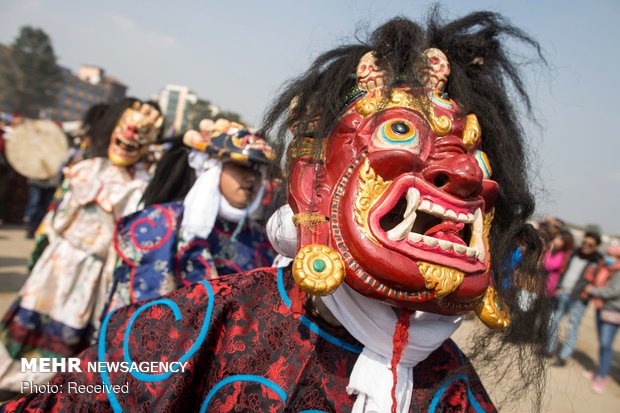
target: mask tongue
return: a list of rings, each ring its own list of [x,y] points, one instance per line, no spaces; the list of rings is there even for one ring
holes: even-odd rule
[[[441,222],[441,223],[432,227],[425,232],[424,235],[433,237],[434,238],[446,240],[458,244],[463,245],[467,245],[462,238],[462,232],[464,228],[464,223],[446,220]]]

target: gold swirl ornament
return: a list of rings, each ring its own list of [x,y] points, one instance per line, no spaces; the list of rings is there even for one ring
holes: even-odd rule
[[[368,216],[372,207],[388,188],[392,181],[390,180],[386,181],[379,175],[378,175],[370,165],[368,158],[365,158],[359,172],[358,181],[358,192],[355,200],[354,211],[354,216],[359,229],[366,236],[377,245],[381,245],[371,232],[369,227]]]
[[[464,143],[468,149],[473,148],[477,144],[480,139],[482,133],[480,125],[476,115],[474,114],[468,114],[466,117],[466,123],[462,139]]]
[[[486,291],[482,301],[475,311],[481,321],[488,327],[494,330],[499,330],[507,328],[511,324],[511,320],[508,307],[503,302],[493,287],[489,286]]]
[[[292,270],[294,279],[301,289],[310,294],[317,295],[328,295],[334,292],[343,281],[345,277],[345,270],[344,263],[340,255],[329,247],[324,245],[314,244],[310,244],[301,248],[294,259]]]
[[[425,287],[430,290],[433,290],[437,299],[442,298],[456,290],[462,283],[464,278],[464,273],[453,268],[444,266],[421,261],[417,262],[421,274],[425,280]]]
[[[359,100],[356,104],[356,109],[363,117],[368,117],[381,110],[396,107],[404,107],[415,111],[421,115],[428,123],[437,137],[447,136],[451,132],[453,124],[452,119],[445,115],[437,116],[434,111],[434,108],[429,98],[425,95],[415,96],[411,95],[405,90],[397,88],[391,91],[391,95],[387,97],[380,93],[376,93],[371,95],[367,95]]]

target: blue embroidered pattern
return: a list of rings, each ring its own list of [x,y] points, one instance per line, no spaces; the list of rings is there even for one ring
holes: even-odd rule
[[[456,374],[456,375],[449,377],[439,388],[433,397],[429,406],[428,413],[434,413],[438,407],[439,401],[450,385],[457,381],[461,380],[466,384],[467,388],[467,395],[471,405],[477,413],[486,413],[480,404],[479,404],[471,390],[467,376],[464,374]]]
[[[353,345],[345,342],[323,330],[315,323],[303,315],[300,318],[300,322],[309,329],[330,343],[349,351],[358,354],[362,352],[363,348],[359,346]],[[283,269],[279,267],[278,272],[278,280],[277,278],[278,289],[285,305],[290,308],[292,303],[285,289],[283,277]]]
[[[201,407],[200,413],[204,413],[205,412],[213,397],[222,387],[235,382],[253,382],[258,383],[268,388],[276,393],[283,403],[285,403],[287,399],[287,394],[283,389],[271,380],[255,375],[234,375],[223,379],[219,382],[210,390]]]
[[[200,282],[208,293],[208,304],[207,309],[200,332],[194,343],[190,348],[177,362],[183,363],[189,359],[198,349],[202,344],[207,334],[212,316],[214,304],[214,293],[209,283],[202,281]],[[129,352],[129,347],[128,343],[134,321],[141,312],[155,305],[164,305],[169,307],[173,312],[177,321],[182,318],[179,308],[172,300],[166,299],[158,299],[142,306],[137,309],[130,319],[126,329],[123,343],[124,359],[128,364],[132,362]],[[109,320],[114,311],[112,311],[106,317],[103,322],[99,336],[98,351],[98,362],[105,362],[106,347],[105,342],[106,332]],[[147,374],[139,372],[130,371],[131,374],[138,379],[147,382],[151,382],[165,380],[173,373],[172,371],[165,373],[154,375]],[[122,409],[114,393],[110,391],[107,395],[111,405],[115,412],[122,412]],[[110,385],[109,374],[105,370],[100,372],[104,384]]]

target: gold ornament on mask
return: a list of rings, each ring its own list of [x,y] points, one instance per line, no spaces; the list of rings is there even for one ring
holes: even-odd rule
[[[418,112],[427,122],[431,127],[436,136],[440,137],[448,135],[452,129],[452,121],[447,115],[436,116],[430,99],[425,95],[412,95],[403,89],[396,88],[392,90],[390,96],[386,97],[380,94],[372,95],[367,95],[360,99],[356,104],[356,109],[363,117],[368,117],[376,113],[377,111],[395,107],[404,107]]]
[[[381,245],[370,231],[368,221],[368,215],[371,208],[386,190],[392,181],[384,181],[382,177],[376,173],[370,165],[370,161],[366,158],[360,168],[358,182],[358,190],[354,207],[354,214],[356,222],[360,231],[376,244]]]
[[[421,274],[425,280],[425,287],[430,290],[434,290],[436,298],[441,298],[453,292],[462,284],[464,277],[464,273],[453,268],[444,266],[421,261],[417,262]]]
[[[506,328],[510,325],[511,321],[509,309],[497,293],[492,285],[489,285],[481,303],[475,310],[481,321],[489,328],[498,330]],[[485,249],[489,255],[487,258],[487,271],[491,271],[491,258],[489,250],[489,240],[490,232],[494,215],[494,209],[492,209],[484,215],[483,230],[483,238]]]
[[[300,158],[304,158],[318,162],[323,160],[323,156],[326,140],[320,140],[307,136],[299,136],[294,139],[289,146],[288,151],[288,158],[290,162]]]
[[[466,123],[462,138],[464,143],[468,149],[473,148],[478,142],[481,136],[481,128],[478,121],[476,114],[469,114],[466,118]]]
[[[302,212],[294,215],[292,219],[295,226],[314,226],[320,223],[325,223],[329,221],[329,218],[326,216],[321,214],[310,212]]]
[[[311,244],[303,247],[299,250],[293,262],[292,273],[295,280],[302,290],[310,294],[317,295],[328,295],[335,291],[345,278],[345,270],[344,263],[340,255],[329,247],[324,245],[315,244]]]
[[[434,108],[431,101],[427,95],[413,96],[402,89],[395,89],[392,94],[388,107],[394,107],[398,106],[405,107],[415,110],[423,116],[430,125],[434,133],[439,137],[448,135],[452,128],[452,121],[448,116],[444,115],[438,117],[435,115]]]
[[[489,286],[486,291],[482,302],[476,309],[475,311],[481,321],[488,327],[495,330],[499,330],[507,328],[511,324],[511,320],[508,307],[503,302],[493,287]]]

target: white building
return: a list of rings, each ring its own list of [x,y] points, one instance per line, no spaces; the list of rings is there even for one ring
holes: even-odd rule
[[[191,106],[198,101],[198,96],[187,87],[178,85],[166,85],[159,97],[159,103],[164,114],[165,120],[165,128],[173,133],[180,133],[186,129]]]

